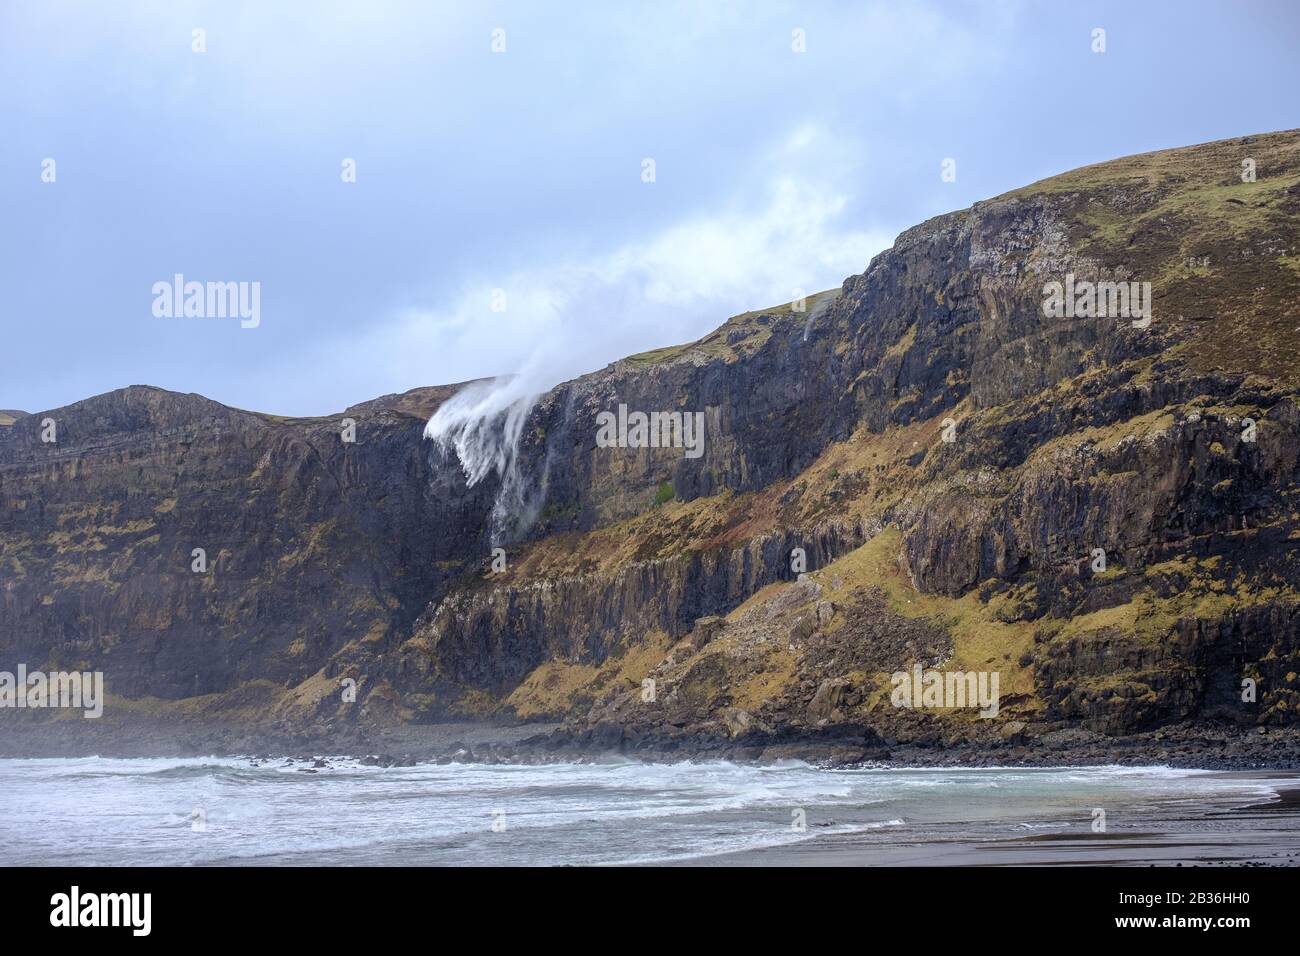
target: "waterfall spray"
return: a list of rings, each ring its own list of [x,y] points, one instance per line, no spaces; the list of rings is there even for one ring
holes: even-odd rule
[[[521,472],[518,457],[520,440],[525,422],[541,394],[519,376],[473,384],[460,391],[437,410],[426,426],[424,435],[435,442],[443,452],[454,450],[469,486],[473,487],[494,472],[501,482],[491,514],[491,538],[494,545],[500,543],[516,524],[530,524],[534,509],[528,485]]]

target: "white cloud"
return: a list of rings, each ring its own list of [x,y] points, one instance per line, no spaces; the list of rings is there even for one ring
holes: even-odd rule
[[[347,360],[362,363],[369,374],[384,368],[384,380],[412,385],[450,382],[490,375],[517,375],[515,390],[541,392],[558,383],[638,351],[693,340],[712,330],[730,315],[791,300],[798,289],[809,293],[838,286],[846,276],[862,271],[873,254],[888,246],[893,236],[852,227],[849,197],[839,177],[850,164],[836,142],[823,130],[803,126],[793,132],[738,185],[738,193],[755,193],[757,202],[734,198],[731,205],[692,217],[638,241],[580,261],[549,261],[510,275],[473,281],[450,305],[408,312],[372,329]],[[506,292],[505,312],[492,311],[494,289]]]

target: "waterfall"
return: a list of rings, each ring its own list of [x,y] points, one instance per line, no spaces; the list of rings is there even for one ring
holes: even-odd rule
[[[426,426],[424,435],[435,442],[443,453],[454,451],[470,488],[495,472],[500,483],[491,514],[491,538],[494,546],[509,537],[512,532],[532,523],[539,500],[521,472],[518,458],[519,444],[525,422],[537,401],[543,393],[519,375],[469,385],[438,408]]]

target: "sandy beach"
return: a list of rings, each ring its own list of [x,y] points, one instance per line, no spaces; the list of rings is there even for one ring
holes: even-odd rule
[[[1085,824],[1048,832],[964,833],[958,828],[943,827],[929,837],[893,841],[860,834],[839,834],[815,837],[800,843],[743,851],[687,861],[685,865],[713,866],[1300,866],[1300,773],[1284,771],[1215,774],[1234,781],[1255,782],[1276,788],[1275,800],[1239,807],[1204,805],[1174,816],[1141,815],[1099,834]]]

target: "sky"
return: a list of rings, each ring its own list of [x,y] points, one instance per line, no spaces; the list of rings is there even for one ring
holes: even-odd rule
[[[229,405],[288,415],[325,415],[385,393],[510,373],[545,387],[639,351],[696,339],[732,315],[838,285],[912,224],[1071,168],[1139,152],[1298,126],[1300,4],[1289,2],[803,2],[272,2],[80,2],[0,0],[0,407],[40,412],[133,383],[199,393]],[[258,319],[158,315],[156,282],[257,283]]]

